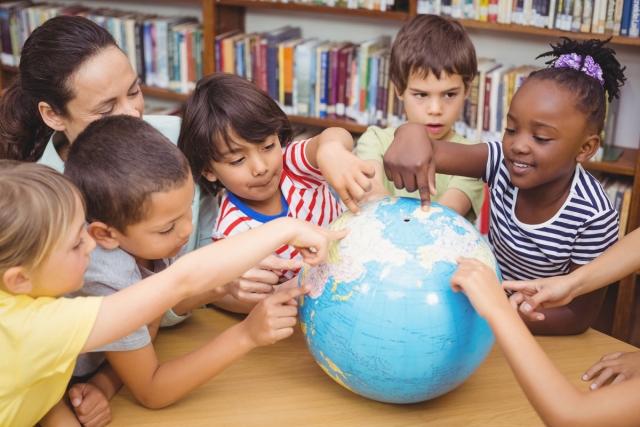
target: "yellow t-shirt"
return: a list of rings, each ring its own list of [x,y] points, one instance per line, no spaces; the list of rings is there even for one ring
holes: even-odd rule
[[[24,295],[12,295],[0,290],[0,425],[32,427],[61,399],[72,374],[77,356],[87,340],[93,328],[103,297],[81,297],[72,299],[47,297],[34,298]]]
[[[437,202],[447,189],[452,188],[460,190],[468,197],[471,202],[472,208],[465,217],[470,222],[474,222],[481,210],[484,199],[484,188],[485,184],[480,180],[466,177],[436,174],[436,188],[439,196],[431,197],[432,201]],[[356,147],[358,157],[364,160],[374,160],[382,164],[383,162],[383,157],[393,140],[395,131],[398,127],[392,127],[383,129],[376,126],[370,126],[367,130],[359,139]],[[383,184],[392,196],[419,198],[419,192],[408,192],[404,189],[400,190],[396,189],[393,183],[384,174],[383,179]],[[471,141],[455,133],[450,142],[465,144],[474,144]]]

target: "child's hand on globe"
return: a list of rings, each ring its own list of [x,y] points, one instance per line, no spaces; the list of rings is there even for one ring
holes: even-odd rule
[[[486,319],[488,315],[494,313],[496,308],[502,305],[511,311],[507,297],[494,271],[485,264],[476,259],[459,257],[457,261],[459,265],[457,270],[453,275],[450,281],[451,286],[454,292],[462,291],[469,299],[471,303],[480,316]]]
[[[288,244],[296,248],[303,258],[304,262],[312,266],[315,266],[326,260],[328,255],[329,245],[332,241],[342,239],[348,234],[349,230],[345,229],[334,231],[320,227],[302,220],[290,218],[282,218],[275,221],[286,221],[289,223],[281,229],[289,232]]]

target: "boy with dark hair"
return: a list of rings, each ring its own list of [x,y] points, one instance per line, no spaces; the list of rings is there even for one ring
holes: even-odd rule
[[[191,207],[194,185],[188,162],[179,149],[146,122],[127,116],[113,116],[93,122],[78,137],[70,149],[64,172],[86,197],[88,233],[98,244],[92,253],[83,288],[70,296],[107,295],[128,287],[168,267],[186,244],[193,229]],[[151,343],[155,328],[145,326],[122,339],[78,359],[74,375],[85,375],[94,372],[106,358],[119,377],[140,403],[147,407],[158,408],[172,403],[217,374],[253,347],[275,342],[285,337],[278,329],[285,323],[293,326],[296,309],[287,305],[281,292],[262,300],[243,322],[225,332],[203,347],[160,366]],[[273,250],[284,244],[292,244],[276,234],[292,235],[281,227],[299,228],[296,233],[305,233],[304,227],[314,227],[314,232],[330,233],[304,222],[285,219],[275,225],[265,238]],[[219,297],[226,285],[182,302],[189,310]],[[286,307],[272,323],[272,305]],[[234,263],[243,253],[229,251],[227,263]],[[255,246],[247,241],[243,251],[253,252]]]
[[[417,15],[406,23],[400,30],[392,46],[389,73],[398,96],[404,103],[408,121],[424,124],[431,138],[465,144],[473,143],[454,131],[453,126],[459,116],[470,91],[470,85],[477,72],[475,48],[461,24],[454,19],[433,15]],[[357,156],[374,166],[376,173],[371,181],[373,189],[366,195],[367,201],[389,195],[419,198],[419,191],[411,192],[397,189],[385,176],[382,159],[394,137],[395,127],[383,129],[372,125],[360,138],[357,145]],[[484,183],[478,180],[462,177],[438,174],[436,178],[437,196],[433,200],[454,210],[473,222],[477,216],[484,200]]]

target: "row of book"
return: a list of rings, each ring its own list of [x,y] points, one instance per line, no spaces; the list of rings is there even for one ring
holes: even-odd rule
[[[640,37],[640,0],[418,0],[417,11],[421,14],[433,14],[450,16],[456,18],[508,24],[515,24],[545,28],[557,29],[566,31],[636,37]]]
[[[126,54],[139,78],[139,83],[171,90],[181,93],[187,93],[195,87],[195,82],[202,77],[203,38],[201,25],[196,18],[176,17],[168,18],[150,14],[144,14],[108,9],[92,9],[81,5],[63,6],[52,4],[33,4],[29,1],[0,2],[0,38],[2,46],[0,59],[4,65],[18,66],[22,46],[33,30],[49,19],[62,15],[81,16],[91,20],[109,31],[122,51]]]
[[[633,183],[633,179],[630,177],[621,177],[618,175],[604,174],[598,177],[613,207],[619,212],[620,224],[619,238],[622,238],[626,233],[631,203],[631,198]]]
[[[381,11],[394,11],[399,9],[407,11],[407,1],[389,0],[295,0],[291,1],[287,0],[255,0],[258,1],[264,1],[286,3],[294,3],[333,7],[339,7],[351,9],[363,9]]]
[[[351,118],[364,125],[394,126],[404,121],[403,103],[397,98],[393,85],[389,80],[390,37],[382,36],[359,43],[327,41],[314,38],[303,39],[299,27],[286,26],[269,32],[248,34],[231,32],[219,35],[215,41],[215,52],[216,70],[236,74],[253,82],[275,99],[287,114],[307,117],[328,118]]]

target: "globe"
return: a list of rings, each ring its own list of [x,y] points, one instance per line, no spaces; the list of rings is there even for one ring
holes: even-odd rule
[[[460,256],[476,258],[491,267],[500,278],[496,261],[486,241],[467,220],[453,211],[434,202],[427,213],[421,209],[419,200],[406,198],[387,198],[364,204],[358,217],[347,211],[330,225],[331,229],[350,228],[350,233],[343,239],[330,245],[328,261],[312,268],[305,266],[300,274],[299,283],[312,285],[312,291],[299,301],[300,321],[305,340],[313,356],[322,369],[339,384],[362,396],[382,402],[405,404],[428,400],[448,392],[464,382],[484,361],[494,342],[494,337],[487,323],[476,312],[465,295],[451,291],[449,281],[457,266],[456,258]]]

